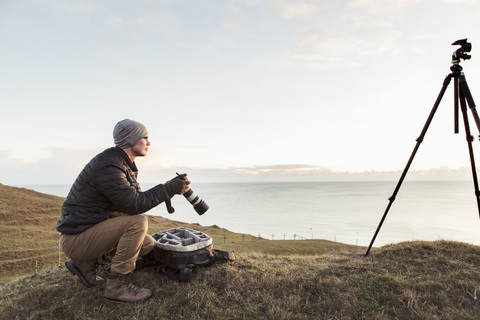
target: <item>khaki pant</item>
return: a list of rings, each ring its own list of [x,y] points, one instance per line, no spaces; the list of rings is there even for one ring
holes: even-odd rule
[[[120,216],[103,221],[99,223],[79,234],[72,235],[62,234],[60,242],[62,250],[67,256],[73,260],[85,261],[103,259],[111,260],[111,266],[110,271],[115,273],[126,274],[131,273],[135,267],[135,262],[138,256],[143,256],[149,253],[154,247],[154,241],[152,237],[146,234],[148,227],[148,220],[146,216],[142,214],[136,215],[126,215]],[[112,259],[107,257],[113,254]]]

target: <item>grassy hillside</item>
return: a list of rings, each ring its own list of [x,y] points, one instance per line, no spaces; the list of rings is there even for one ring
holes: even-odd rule
[[[153,290],[154,296],[143,304],[112,305],[103,300],[103,288],[86,289],[63,265],[50,267],[36,274],[0,283],[0,319],[399,319],[480,319],[479,291],[480,287],[480,247],[462,243],[442,241],[430,242],[407,242],[373,249],[368,257],[364,257],[364,248],[317,240],[285,241],[272,241],[239,235],[215,226],[207,227],[190,225],[195,229],[204,231],[213,236],[216,247],[236,251],[237,261],[196,270],[189,283],[177,283],[151,269],[144,269],[135,273],[136,282]],[[30,255],[45,256],[46,261],[53,255],[52,264],[58,264],[58,235],[54,229],[62,199],[25,190],[0,185],[0,205],[1,266],[5,269],[28,260]],[[151,217],[152,232],[178,226],[178,222]]]
[[[0,318],[7,319],[480,319],[479,303],[480,275],[480,247],[457,243],[440,241],[436,242],[412,242],[393,245],[374,250],[368,258],[363,257],[363,251],[342,251],[321,255],[278,255],[254,253],[239,254],[237,261],[197,270],[189,283],[177,283],[150,270],[138,271],[135,275],[138,283],[153,290],[154,296],[144,303],[136,305],[113,305],[103,300],[103,288],[87,289],[62,266],[52,268],[32,276],[2,284],[0,288]]]
[[[55,230],[55,218],[58,219],[63,199],[58,197],[38,193],[31,190],[9,187],[0,184],[0,273],[4,273],[8,271],[23,269],[34,266],[35,262],[41,265],[56,260],[58,263],[58,248],[59,234]],[[36,257],[32,261],[32,257]]]
[[[61,212],[61,208],[64,198],[40,193],[28,189],[11,187],[0,184],[0,279],[10,278],[22,274],[35,272],[35,267],[41,269],[49,266],[62,264],[67,259],[59,249],[60,234],[56,230],[56,224]],[[215,226],[209,227],[204,227],[197,224],[187,224],[159,217],[149,216],[149,234],[176,227],[186,227],[196,229],[207,233],[213,237],[215,243],[228,245],[233,242],[250,241],[257,238],[250,236],[243,236]]]
[[[0,280],[10,279],[20,275],[34,273],[36,268],[40,270],[50,266],[61,265],[67,259],[59,249],[60,234],[56,230],[56,224],[60,215],[63,198],[36,192],[32,190],[7,186],[0,184]],[[198,224],[188,224],[167,219],[161,217],[149,216],[149,234],[177,227],[185,227],[204,232],[211,236],[214,241],[215,248],[225,250],[234,250],[238,252],[265,252],[275,254],[293,253],[300,254],[323,253],[345,247],[352,247],[337,243],[319,240],[301,240],[303,245],[299,246],[299,241],[281,241],[281,245],[275,245],[280,241],[271,241],[248,235],[238,234],[216,226],[202,226]]]

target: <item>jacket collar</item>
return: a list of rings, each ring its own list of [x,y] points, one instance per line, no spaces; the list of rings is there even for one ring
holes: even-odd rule
[[[114,147],[114,148],[122,157],[129,166],[133,172],[138,172],[138,170],[136,166],[135,162],[132,162],[129,157],[124,150],[119,147]]]

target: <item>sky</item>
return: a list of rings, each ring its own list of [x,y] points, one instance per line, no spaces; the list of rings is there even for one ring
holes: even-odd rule
[[[126,118],[141,122],[148,128],[151,145],[147,158],[137,158],[141,182],[164,182],[179,172],[187,172],[193,181],[293,181],[348,179],[397,179],[404,168],[450,69],[452,53],[460,47],[451,45],[454,41],[465,38],[472,43],[471,59],[460,62],[474,99],[480,95],[480,58],[475,50],[480,44],[480,0],[353,0],[349,1],[297,0],[174,0],[105,1],[101,0],[0,0],[0,133],[2,140],[0,147],[1,183],[11,185],[72,183],[85,164],[98,153],[113,145],[112,131],[117,122]],[[470,165],[463,127],[458,135],[453,134],[453,87],[448,88],[410,170],[413,176],[468,178]],[[474,120],[470,117],[472,135],[479,136]],[[479,140],[475,138],[474,149],[477,153]]]

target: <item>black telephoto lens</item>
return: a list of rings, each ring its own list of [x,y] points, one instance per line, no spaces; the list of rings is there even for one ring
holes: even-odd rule
[[[194,193],[192,189],[188,189],[183,195],[193,206],[195,210],[199,215],[203,215],[209,208],[208,204]]]

